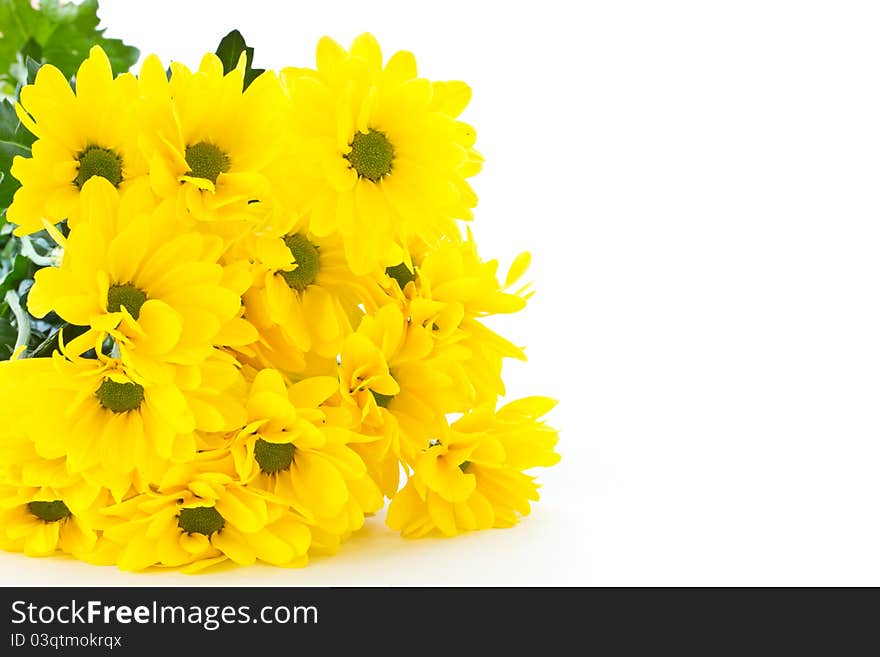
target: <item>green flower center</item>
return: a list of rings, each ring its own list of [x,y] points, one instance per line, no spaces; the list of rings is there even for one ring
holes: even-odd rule
[[[28,510],[35,516],[41,520],[48,523],[56,522],[68,518],[72,515],[65,503],[61,500],[56,500],[52,501],[32,501],[27,504]]]
[[[115,413],[123,413],[135,410],[139,408],[144,399],[144,388],[136,383],[121,383],[108,379],[104,379],[95,394],[103,407]]]
[[[394,395],[388,395],[376,392],[377,391],[370,390],[371,393],[375,401],[378,406],[386,409],[394,397]]]
[[[180,529],[189,534],[197,533],[209,536],[216,532],[220,531],[225,525],[225,520],[214,507],[196,507],[181,509],[178,518],[178,525]]]
[[[230,168],[230,158],[216,145],[203,141],[186,148],[185,155],[186,162],[190,167],[189,176],[206,179],[215,184],[220,173],[228,172]]]
[[[289,469],[294,459],[295,447],[292,443],[272,443],[259,438],[254,445],[254,456],[262,471],[267,474],[273,474]]]
[[[111,286],[108,291],[107,302],[109,312],[120,312],[123,307],[129,312],[134,319],[138,319],[141,307],[147,299],[146,293],[133,285],[129,283],[125,284],[115,284]]]
[[[402,291],[408,283],[415,281],[416,277],[414,272],[409,269],[405,263],[402,262],[386,269],[386,274],[397,282]]]
[[[367,133],[360,132],[356,133],[350,145],[351,149],[349,153],[344,156],[350,163],[360,177],[368,179],[375,183],[391,172],[394,158],[394,149],[384,133],[371,128]]]
[[[459,467],[462,472],[466,472],[468,467],[472,464],[471,463],[470,461],[464,460],[459,466]]]
[[[105,178],[115,186],[119,185],[122,179],[122,160],[114,151],[96,146],[89,146],[77,156],[79,163],[79,169],[74,181],[78,188],[82,187],[88,179],[94,176],[99,176]]]
[[[290,251],[297,265],[293,271],[279,272],[287,283],[289,287],[301,292],[309,285],[314,283],[319,270],[320,262],[318,247],[312,243],[302,234],[287,235],[283,240]]]

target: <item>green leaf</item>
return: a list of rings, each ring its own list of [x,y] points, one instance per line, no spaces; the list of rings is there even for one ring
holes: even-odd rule
[[[236,67],[240,58],[241,53],[246,51],[246,43],[241,33],[237,30],[233,30],[226,35],[220,42],[215,52],[223,66],[224,74],[228,73]]]
[[[235,69],[243,52],[246,54],[246,64],[243,89],[246,89],[266,69],[258,69],[252,68],[254,52],[254,48],[247,45],[241,33],[237,30],[233,30],[221,40],[215,53],[223,64],[224,75]]]
[[[50,37],[43,45],[45,62],[55,65],[68,77],[74,76],[80,64],[88,55],[89,49],[95,45],[100,45],[107,55],[115,73],[125,72],[137,61],[139,54],[138,48],[126,45],[120,39],[110,39],[103,36],[104,30],[97,29],[99,22],[97,15],[98,0],[86,0],[78,6],[69,4],[59,6],[54,3],[44,1],[44,5],[55,5],[57,9],[53,15],[57,17],[58,25]]]
[[[0,41],[0,70],[7,71],[16,60],[17,54],[31,36],[39,43],[39,36],[46,37],[46,19],[41,13],[33,9],[28,0],[0,0],[0,29],[3,33],[3,37]]]
[[[34,136],[28,132],[18,119],[13,106],[8,100],[3,100],[0,104],[0,171],[5,175],[0,182],[0,208],[8,207],[15,191],[20,185],[14,177],[8,174],[14,157],[18,155],[29,157],[31,152],[30,147],[34,140]]]
[[[0,299],[4,298],[7,291],[12,290],[18,290],[20,284],[23,281],[33,277],[35,269],[30,260],[21,255],[17,255],[11,263],[11,267],[0,282]]]
[[[8,360],[12,355],[17,338],[17,330],[12,324],[8,317],[0,316],[0,360]]]
[[[117,39],[105,38],[103,29],[98,29],[97,0],[85,0],[80,4],[66,3],[62,4],[57,0],[41,0],[39,9],[34,9],[29,0],[0,0],[0,30],[4,37],[0,40],[0,72],[6,73],[17,61],[20,52],[25,60],[28,55],[38,61],[55,65],[69,78],[75,75],[79,65],[87,56],[90,48],[95,45],[101,46],[107,54],[115,72],[127,71],[137,60],[139,51]],[[7,73],[4,77],[3,91],[7,90],[9,82]],[[42,50],[36,57],[37,48]]]
[[[25,62],[27,73],[26,84],[33,84],[35,80],[37,72],[41,66],[41,62],[30,57],[27,57]]]
[[[42,60],[43,52],[41,45],[34,40],[31,36],[26,42],[20,51],[22,58],[26,61],[33,60],[38,61]]]

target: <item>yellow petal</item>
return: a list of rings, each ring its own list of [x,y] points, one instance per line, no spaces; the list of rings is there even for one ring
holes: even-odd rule
[[[264,419],[276,419],[286,424],[295,414],[295,410],[290,404],[286,395],[284,396],[269,392],[260,392],[252,394],[247,403],[248,417],[253,420]]]
[[[214,339],[215,344],[230,346],[242,346],[249,345],[259,340],[259,334],[254,326],[246,320],[241,318],[234,318],[224,324]]]
[[[254,379],[251,388],[252,394],[263,393],[267,393],[283,397],[287,397],[287,390],[283,376],[276,370],[268,368],[259,371]]]
[[[233,561],[241,565],[249,565],[254,563],[256,559],[256,555],[255,551],[243,534],[232,527],[224,527],[223,530],[212,535],[211,540],[212,545],[221,551]]]
[[[23,548],[24,553],[30,556],[45,556],[53,553],[56,549],[58,543],[59,533],[59,522],[47,523],[41,522],[35,526],[33,531],[25,540]]]
[[[228,556],[223,555],[222,556],[200,559],[180,569],[183,574],[196,574],[228,560]]]
[[[385,524],[395,531],[406,533],[408,529],[420,518],[426,516],[428,511],[423,500],[419,495],[414,484],[411,480],[393,498],[388,508],[388,513],[385,517]]]
[[[531,257],[529,252],[522,252],[514,260],[509,269],[505,282],[505,287],[508,287],[516,283],[522,276],[528,268],[531,261]]]
[[[476,481],[473,474],[463,473],[459,467],[448,458],[431,458],[427,456],[419,461],[416,472],[429,488],[450,502],[457,502],[466,500],[476,486]]]
[[[453,505],[436,494],[429,493],[427,501],[428,511],[431,519],[440,531],[447,536],[454,536],[458,534]]]
[[[264,527],[268,518],[267,508],[265,502],[255,495],[241,492],[235,488],[229,488],[221,498],[214,504],[217,510],[228,523],[241,530],[248,533],[257,531]]]
[[[363,33],[355,38],[350,49],[350,55],[364,60],[372,70],[374,74],[382,70],[382,56],[380,47],[377,41],[373,35],[369,33]]]
[[[347,55],[346,51],[342,46],[332,39],[325,36],[318,41],[316,56],[317,67],[320,72],[328,73],[337,67],[343,62]]]
[[[78,97],[98,99],[109,95],[113,80],[113,75],[109,59],[100,47],[95,46],[90,49],[89,57],[79,66],[76,77],[76,89]]]
[[[469,102],[471,98],[471,90],[469,86],[463,82],[458,81],[432,82],[433,91],[431,105],[431,109],[456,117],[462,112]]]
[[[139,84],[145,95],[149,96],[160,97],[167,93],[168,81],[165,68],[157,55],[151,54],[145,58],[138,75]]]
[[[125,284],[135,281],[135,274],[150,246],[150,240],[144,239],[144,235],[139,226],[134,226],[116,235],[111,244],[108,255],[110,273],[115,283]]]
[[[385,77],[392,83],[400,83],[406,80],[417,77],[417,67],[415,57],[411,52],[405,51],[398,51],[390,58],[385,67]]]
[[[293,385],[290,391],[290,398],[296,407],[317,407],[333,395],[337,391],[339,383],[337,377],[325,376],[314,376],[303,380]]]
[[[143,330],[145,335],[142,345],[154,354],[164,354],[171,350],[179,341],[183,330],[183,318],[178,312],[162,301],[154,299],[149,299],[141,306],[138,323]]]
[[[308,527],[290,517],[285,517],[272,524],[270,528],[273,533],[281,538],[288,545],[292,548],[297,555],[304,555],[308,551],[311,541],[311,533]]]
[[[121,570],[134,571],[142,570],[156,563],[155,544],[153,540],[143,536],[136,536],[124,546],[119,556],[118,566]]]
[[[188,407],[186,399],[176,386],[171,385],[167,386],[149,386],[144,390],[145,403],[150,410],[155,412],[167,425],[171,429],[177,433],[185,433],[192,432],[195,428],[195,421]]]
[[[267,268],[275,270],[285,269],[293,263],[293,255],[282,239],[271,237],[265,237],[257,240],[256,247],[256,253],[257,257]]]
[[[305,506],[319,516],[331,517],[340,512],[349,496],[345,481],[337,469],[317,453],[301,451],[295,455],[294,463],[291,473],[295,493]]]
[[[325,341],[331,341],[340,337],[340,331],[331,294],[324,288],[319,286],[310,286],[303,292],[303,311],[308,318],[310,327]]]
[[[297,555],[292,546],[276,535],[267,529],[265,529],[254,533],[247,536],[248,542],[253,549],[257,558],[268,563],[279,565],[289,562]]]
[[[82,187],[79,195],[82,215],[88,217],[93,221],[112,224],[115,220],[119,201],[118,191],[109,181],[101,176],[91,176]]]

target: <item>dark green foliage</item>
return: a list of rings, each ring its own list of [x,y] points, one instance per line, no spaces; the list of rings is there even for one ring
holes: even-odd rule
[[[228,73],[237,67],[242,52],[246,53],[246,66],[244,78],[244,90],[266,69],[258,69],[252,68],[254,51],[253,47],[248,47],[241,33],[237,30],[233,30],[222,39],[215,52],[220,59],[223,65],[224,73]]]

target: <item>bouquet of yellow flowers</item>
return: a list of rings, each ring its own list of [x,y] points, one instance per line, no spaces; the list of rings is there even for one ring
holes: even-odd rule
[[[515,524],[539,495],[529,468],[556,464],[557,432],[542,420],[556,402],[540,396],[500,404],[504,358],[525,359],[521,349],[484,325],[483,317],[523,310],[531,291],[519,282],[529,263],[528,253],[517,256],[501,283],[496,260],[482,260],[470,231],[460,229],[478,201],[467,180],[482,168],[474,129],[459,118],[472,95],[466,83],[419,78],[413,54],[398,51],[386,62],[374,37],[364,33],[347,50],[327,37],[318,42],[316,68],[253,69],[253,52],[234,31],[194,69],[149,55],[137,73],[114,74],[104,47],[94,45],[71,81],[58,67],[28,58],[8,129],[21,137],[5,181],[15,187],[1,239],[10,276],[20,260],[34,271],[3,289],[15,340],[0,369],[0,547],[34,556],[63,552],[85,561],[136,570],[157,566],[196,571],[223,562],[304,566],[310,554],[331,553],[390,499],[385,522],[405,536],[447,535]]]

